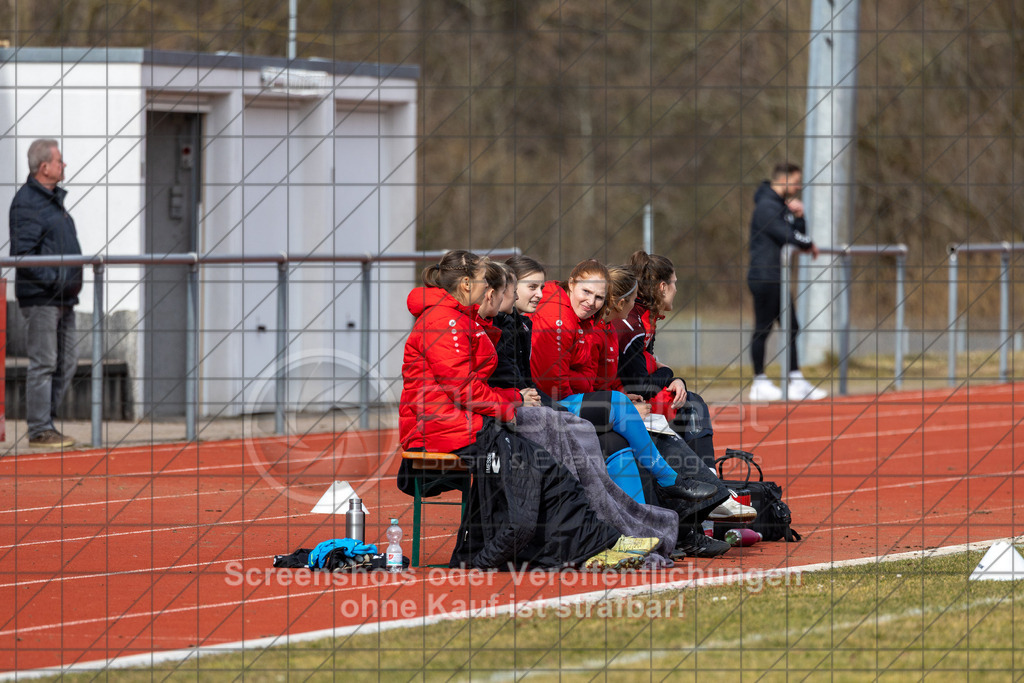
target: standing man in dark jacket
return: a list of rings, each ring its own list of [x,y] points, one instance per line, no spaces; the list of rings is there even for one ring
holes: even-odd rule
[[[817,258],[819,250],[807,234],[802,201],[797,196],[802,188],[802,174],[799,166],[789,163],[780,163],[774,168],[771,181],[763,181],[755,193],[755,208],[751,219],[750,246],[750,264],[748,274],[748,287],[753,295],[755,315],[755,329],[751,345],[751,354],[755,376],[750,391],[751,401],[769,401],[782,399],[782,390],[765,376],[764,359],[767,339],[775,322],[780,321],[781,303],[781,251],[787,245],[793,245]],[[790,357],[789,398],[797,400],[824,398],[826,392],[808,383],[799,369],[796,342],[798,326],[792,298],[790,304],[790,334],[788,349]]]
[[[16,269],[15,295],[27,323],[29,364],[27,372],[26,407],[30,447],[65,448],[74,444],[74,440],[61,434],[53,425],[56,414],[73,377],[77,363],[74,308],[83,284],[82,266],[26,266]],[[9,211],[11,256],[78,256],[82,254],[74,222],[65,207],[66,190],[57,186],[64,178],[64,164],[57,140],[37,139],[28,149],[29,178],[16,194]]]

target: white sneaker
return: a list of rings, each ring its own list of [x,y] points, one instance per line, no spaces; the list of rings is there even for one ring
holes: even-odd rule
[[[740,522],[751,521],[755,519],[757,515],[757,510],[753,507],[742,504],[730,497],[711,512],[707,519],[715,521],[733,521]]]
[[[749,396],[751,401],[777,401],[782,399],[782,392],[780,388],[774,384],[764,375],[758,375],[754,379],[751,385]]]
[[[791,377],[789,381],[788,391],[790,400],[819,400],[825,398],[828,394],[822,389],[814,386],[801,376],[799,377]]]

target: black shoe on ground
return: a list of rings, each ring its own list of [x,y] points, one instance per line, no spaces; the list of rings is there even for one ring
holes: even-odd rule
[[[676,547],[671,556],[674,560],[683,557],[710,558],[719,556],[728,551],[731,547],[729,543],[706,536],[701,532],[693,531],[677,541]]]
[[[656,486],[656,493],[660,500],[669,499],[684,500],[690,502],[699,502],[708,499],[718,493],[718,487],[712,484],[692,479],[680,479],[670,486]]]

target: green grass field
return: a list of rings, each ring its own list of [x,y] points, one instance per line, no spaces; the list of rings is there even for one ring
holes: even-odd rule
[[[139,670],[111,670],[100,675],[105,679],[138,680],[366,681],[533,680],[541,681],[732,680],[921,680],[1013,680],[1024,674],[1024,608],[1016,610],[1016,599],[1024,588],[1020,582],[967,581],[982,551],[930,558],[876,563],[792,576],[788,586],[751,583],[704,587],[576,607],[439,623],[423,628],[388,631],[237,654],[211,656]],[[93,680],[95,675],[82,675],[72,680]]]

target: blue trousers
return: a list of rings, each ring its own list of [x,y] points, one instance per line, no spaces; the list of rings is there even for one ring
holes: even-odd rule
[[[625,438],[633,452],[637,463],[652,474],[659,485],[668,486],[675,483],[678,475],[661,455],[652,440],[644,422],[630,399],[620,392],[606,391],[584,394],[574,394],[558,402],[578,416],[593,423],[598,432],[609,429],[616,432]]]

